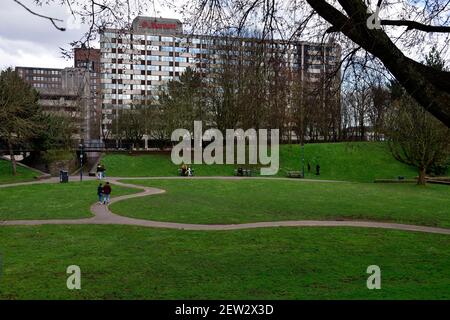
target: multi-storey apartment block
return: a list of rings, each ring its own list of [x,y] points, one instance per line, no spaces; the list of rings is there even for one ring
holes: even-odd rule
[[[101,86],[100,77],[100,50],[93,48],[86,48],[84,45],[80,48],[74,48],[74,68],[83,68],[89,72],[90,86],[90,93],[92,105],[91,134],[91,140],[97,140],[101,138],[100,121],[101,123],[102,111]]]
[[[68,116],[74,120],[77,128],[77,133],[73,138],[79,141],[88,141],[92,139],[93,131],[93,127],[94,108],[92,108],[92,101],[90,89],[90,80],[89,73],[85,69],[77,68],[53,69],[25,67],[16,67],[16,72],[27,82],[39,92],[39,103],[42,107],[44,112]]]
[[[232,49],[227,49],[230,41],[228,37],[193,35],[183,33],[183,27],[180,20],[145,17],[138,17],[133,21],[131,30],[106,29],[100,36],[102,108],[103,117],[102,122],[102,131],[110,130],[113,119],[119,116],[119,111],[131,108],[133,104],[138,104],[150,99],[157,100],[161,88],[170,80],[176,79],[189,67],[193,68],[207,77],[213,77],[212,73],[207,75],[206,70],[214,70],[210,64],[221,65],[221,50],[236,50],[236,41],[241,56],[251,56],[254,45],[262,41],[250,38],[235,38],[231,40],[234,44]],[[291,42],[276,40],[264,43],[264,50],[268,50],[282,57],[287,69],[291,71],[303,81],[315,82],[319,80],[323,74],[333,69],[338,65],[340,58],[340,48],[334,44],[319,44],[304,42]]]

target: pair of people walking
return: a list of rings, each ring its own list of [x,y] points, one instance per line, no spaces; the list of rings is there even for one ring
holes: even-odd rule
[[[97,189],[97,193],[99,198],[99,203],[102,204],[109,204],[110,202],[110,195],[112,190],[110,185],[109,182],[106,182],[106,183],[103,187],[102,183],[100,183]]]

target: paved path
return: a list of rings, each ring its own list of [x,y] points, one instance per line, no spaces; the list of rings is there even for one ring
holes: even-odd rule
[[[91,218],[79,219],[60,219],[38,220],[16,220],[0,221],[0,226],[23,225],[42,225],[46,224],[69,225],[94,224],[119,225],[128,225],[157,228],[164,228],[186,230],[230,230],[277,227],[354,227],[377,228],[430,233],[445,234],[450,235],[450,229],[412,225],[403,224],[365,221],[343,221],[309,220],[287,221],[261,222],[237,224],[209,224],[205,225],[201,224],[192,224],[165,222],[147,220],[131,218],[118,215],[111,212],[107,206],[95,202],[90,208],[91,212],[95,215]],[[107,178],[113,184],[125,187],[142,189],[143,191],[139,193],[115,197],[111,199],[111,203],[113,203],[127,199],[147,196],[164,193],[166,191],[158,188],[139,186],[117,181],[117,179],[123,180],[134,179],[149,179],[147,178]],[[57,179],[48,179],[48,180],[25,183],[10,184],[9,186],[42,183],[54,183],[60,181]],[[215,177],[215,179],[253,179],[251,178]],[[197,179],[211,179],[211,177],[197,177]],[[154,179],[167,179],[167,177],[159,177]],[[94,180],[95,178],[90,178],[86,180]],[[177,179],[177,177],[172,177],[169,179]],[[182,180],[187,178],[180,177]]]

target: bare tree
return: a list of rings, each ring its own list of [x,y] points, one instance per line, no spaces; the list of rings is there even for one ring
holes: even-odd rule
[[[419,173],[418,184],[425,185],[426,181],[426,171],[433,165],[439,165],[447,162],[450,152],[450,130],[434,118],[425,110],[419,106],[414,100],[407,96],[403,96],[395,101],[388,117],[388,128],[387,132],[389,139],[390,148],[395,158],[400,161],[413,166],[417,168]]]

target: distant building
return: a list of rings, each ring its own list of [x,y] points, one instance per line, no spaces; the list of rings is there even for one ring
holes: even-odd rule
[[[101,139],[101,131],[100,126],[102,114],[101,85],[100,81],[101,77],[100,70],[100,55],[101,57],[100,49],[88,48],[84,46],[80,48],[74,48],[74,68],[82,68],[88,70],[90,79],[90,92],[92,99],[93,109],[94,113],[92,118],[91,131],[91,139]]]
[[[61,73],[62,69],[48,68],[21,67],[17,67],[15,69],[18,73],[20,77],[30,84],[35,88],[39,90],[45,88],[49,89],[52,88],[61,88],[62,83],[61,80]]]
[[[20,67],[15,68],[21,78],[32,85],[40,94],[39,104],[42,106],[44,112],[65,115],[70,117],[76,121],[79,130],[74,139],[85,141],[90,141],[93,136],[98,136],[98,132],[93,132],[92,120],[95,114],[95,110],[92,106],[92,98],[90,88],[90,73],[81,68],[52,69],[46,68]]]

